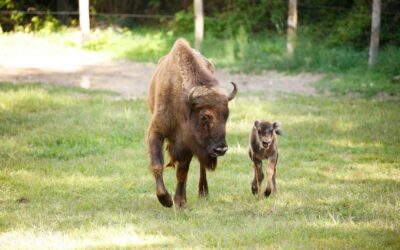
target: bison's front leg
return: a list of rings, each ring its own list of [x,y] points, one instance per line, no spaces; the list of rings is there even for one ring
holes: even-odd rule
[[[276,185],[275,179],[276,173],[277,156],[275,157],[271,157],[268,159],[267,166],[267,170],[268,180],[267,187],[264,193],[264,194],[267,198],[271,193],[274,194],[275,194],[277,190]]]
[[[171,207],[173,203],[171,197],[166,188],[164,184],[163,177],[163,170],[164,168],[162,148],[164,138],[159,134],[155,132],[150,131],[148,138],[149,148],[151,160],[151,169],[156,181],[156,194],[159,201],[163,206],[167,207]]]
[[[208,190],[208,186],[206,172],[206,167],[202,164],[200,164],[200,172],[199,189],[199,195],[200,197],[204,197],[208,196],[209,191]]]
[[[255,159],[253,160],[254,166],[254,176],[252,184],[252,192],[253,194],[257,194],[258,198],[261,198],[262,196],[262,182],[264,178],[264,175],[262,169],[262,161],[257,159]]]
[[[187,201],[186,196],[186,190],[187,176],[191,159],[192,158],[191,156],[188,160],[179,162],[176,174],[177,180],[177,185],[175,194],[174,199],[175,206],[179,207],[183,207],[185,206]]]

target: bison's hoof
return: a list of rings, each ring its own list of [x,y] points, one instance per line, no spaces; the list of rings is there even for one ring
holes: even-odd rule
[[[180,196],[176,196],[175,195],[174,200],[175,207],[180,208],[184,208],[186,205],[186,199]]]
[[[167,207],[171,207],[173,204],[171,197],[168,192],[163,194],[157,194],[157,197],[159,201],[163,206]]]
[[[208,190],[204,189],[200,189],[199,192],[199,197],[204,198],[208,197]]]

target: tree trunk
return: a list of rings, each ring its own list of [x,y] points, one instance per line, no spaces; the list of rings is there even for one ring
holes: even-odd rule
[[[204,24],[203,5],[203,1],[201,0],[194,0],[195,23],[195,48],[199,51],[201,51],[204,33]]]
[[[296,39],[297,19],[297,0],[289,0],[288,20],[287,35],[287,53],[291,56],[292,56],[295,49],[296,43]]]
[[[80,27],[82,35],[82,39],[83,43],[87,40],[89,35],[90,29],[89,9],[89,0],[79,0],[79,17]]]
[[[369,66],[372,66],[376,64],[378,56],[379,44],[380,29],[381,9],[381,0],[373,0],[372,18],[371,31],[370,45],[369,58]]]

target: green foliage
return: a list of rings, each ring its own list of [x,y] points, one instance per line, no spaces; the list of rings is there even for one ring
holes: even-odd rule
[[[192,32],[194,29],[194,15],[193,10],[189,12],[185,11],[180,11],[176,13],[175,12],[174,19],[169,23],[170,28],[173,32],[184,33]]]
[[[0,0],[0,8],[10,9],[14,8],[14,5],[12,0]]]
[[[15,85],[2,83],[0,88],[0,245],[5,249],[27,248],[36,249],[75,248],[79,249],[160,248],[243,249],[398,249],[400,224],[400,174],[398,149],[400,145],[400,108],[397,101],[324,96],[320,97],[284,96],[269,100],[258,94],[242,94],[230,104],[231,114],[227,124],[227,140],[230,148],[225,156],[220,159],[217,171],[208,174],[210,193],[208,200],[197,197],[197,184],[199,173],[197,160],[193,160],[189,174],[187,189],[188,207],[183,210],[165,209],[158,202],[154,193],[154,180],[148,169],[149,159],[144,138],[150,117],[145,100],[118,100],[106,93],[42,85]],[[250,187],[253,171],[247,153],[248,134],[254,120],[261,118],[282,121],[284,135],[279,138],[280,155],[277,173],[278,196],[259,201],[251,194]],[[176,183],[175,170],[169,168],[164,171],[166,185],[172,193]]]
[[[321,27],[319,28],[329,29],[331,30],[327,38],[327,44],[331,46],[344,46],[342,45],[351,46],[365,48],[369,44],[371,24],[370,10],[365,8],[355,12],[351,12],[345,17],[336,22],[335,26],[331,28],[327,27]]]
[[[41,18],[37,16],[32,17],[31,21],[32,22],[25,27],[25,31],[32,31],[36,32],[49,33],[57,31],[60,27],[60,23],[57,19],[50,15],[46,15],[45,17]]]
[[[167,53],[175,41],[175,37],[172,32],[167,32],[159,30],[137,28],[132,30],[126,29],[117,29],[109,28],[105,30],[96,29],[92,31],[90,38],[83,46],[85,49],[97,51],[101,51],[107,53],[116,58],[126,58],[138,61],[152,61],[157,62],[159,58]],[[65,43],[70,46],[79,47],[81,42],[66,39]]]
[[[365,49],[369,43],[372,1],[356,0],[341,0],[332,2],[331,0],[307,0],[298,3],[299,23],[299,31],[307,30],[309,38],[319,43],[323,42],[327,45],[333,47],[339,46],[354,47],[358,49]],[[249,34],[268,32],[273,32],[284,35],[286,28],[288,5],[286,1],[276,0],[210,0],[204,5],[205,21],[205,34],[220,38],[229,38],[237,35],[240,26]],[[91,12],[109,13],[109,16],[96,16],[91,19],[92,27],[116,26],[130,28],[141,26],[153,26],[168,28],[173,32],[184,33],[192,32],[194,23],[193,5],[192,1],[180,1],[176,0],[166,1],[155,0],[149,1],[129,1],[97,0],[91,2]],[[32,20],[32,14],[22,15],[18,10],[34,9],[44,11],[57,11],[58,5],[53,1],[30,1],[24,0],[20,1],[0,0],[0,9],[16,10],[13,14],[0,17],[0,24],[4,31],[33,29],[25,26],[30,26],[33,21],[37,27],[38,19],[45,21],[49,17],[37,16]],[[382,3],[381,40],[381,45],[400,45],[400,29],[398,29],[398,13],[400,9],[400,3],[396,0],[387,0]],[[123,17],[110,13],[162,14],[175,16],[172,20],[161,18],[150,19]],[[78,11],[78,2],[68,2],[62,2],[66,11]],[[60,17],[60,23],[73,25],[77,23],[76,16]],[[52,20],[53,25],[57,24]]]

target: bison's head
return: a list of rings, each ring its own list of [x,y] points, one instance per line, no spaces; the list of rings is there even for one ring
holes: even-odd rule
[[[210,87],[206,86],[198,86],[191,89],[188,95],[188,102],[190,107],[189,124],[189,132],[193,141],[189,142],[196,147],[195,152],[198,158],[207,164],[211,169],[215,168],[217,157],[224,155],[228,148],[225,137],[226,133],[226,122],[229,115],[228,102],[234,98],[237,93],[237,87],[233,82],[232,84],[234,88],[229,96],[226,91],[218,86],[214,86]]]
[[[269,148],[272,142],[274,137],[274,133],[280,135],[281,133],[278,122],[273,122],[273,123],[266,121],[255,121],[254,124],[254,128],[256,131],[260,143],[263,148]]]

